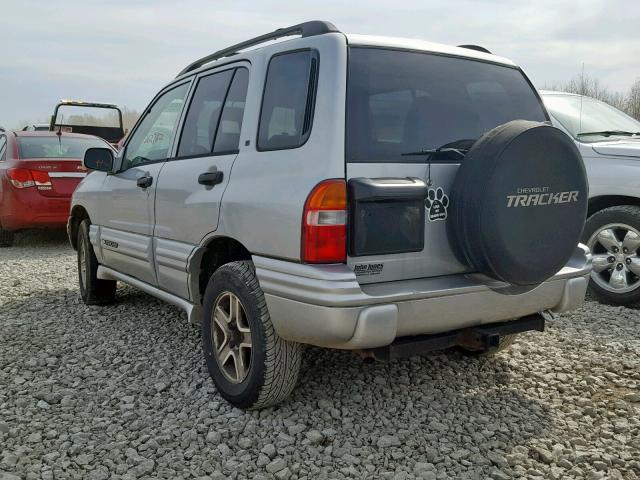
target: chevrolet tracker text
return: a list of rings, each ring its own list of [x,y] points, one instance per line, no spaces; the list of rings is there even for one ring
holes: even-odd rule
[[[517,207],[538,206],[573,202],[577,202],[579,191],[566,191],[554,193],[538,193],[519,195],[507,195],[507,207]]]

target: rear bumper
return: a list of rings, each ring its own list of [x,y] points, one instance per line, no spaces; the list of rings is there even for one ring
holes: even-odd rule
[[[479,274],[466,274],[375,284],[360,285],[352,271],[345,265],[312,266],[255,256],[253,259],[275,329],[283,339],[326,347],[349,349],[374,348],[390,344],[398,337],[433,334],[513,319],[544,311],[559,313],[574,309],[581,305],[584,299],[591,269],[591,257],[587,248],[581,245],[577,248],[567,265],[548,281],[528,291],[515,291],[507,285]]]
[[[61,228],[65,226],[68,218],[70,205],[71,196],[57,197],[47,197],[40,194],[34,189],[25,189],[19,192],[13,191],[10,195],[5,192],[4,200],[7,204],[2,207],[3,214],[0,217],[0,223],[3,229],[10,230],[15,230],[46,227]]]

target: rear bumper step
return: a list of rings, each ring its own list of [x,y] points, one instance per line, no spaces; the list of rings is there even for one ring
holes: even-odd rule
[[[537,313],[515,320],[506,322],[489,324],[440,334],[426,335],[399,338],[390,345],[369,350],[375,359],[387,361],[391,359],[409,357],[432,351],[441,350],[456,346],[461,346],[476,350],[496,350],[499,345],[500,337],[530,331],[536,331],[543,332],[545,328],[545,317],[541,314]]]

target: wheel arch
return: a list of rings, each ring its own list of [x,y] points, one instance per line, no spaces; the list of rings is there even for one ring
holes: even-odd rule
[[[251,260],[252,256],[248,249],[240,241],[228,236],[217,236],[206,240],[195,252],[189,263],[189,281],[192,300],[194,303],[201,304],[203,296],[209,280],[215,271],[223,265],[236,261]]]
[[[81,222],[85,219],[90,219],[89,215],[86,209],[81,205],[74,205],[71,210],[67,228],[67,232],[69,237],[69,240],[74,250],[77,250],[77,239],[78,229]]]
[[[595,197],[589,199],[587,217],[590,217],[597,212],[610,207],[627,205],[640,206],[640,198],[631,196],[619,195],[603,195]]]

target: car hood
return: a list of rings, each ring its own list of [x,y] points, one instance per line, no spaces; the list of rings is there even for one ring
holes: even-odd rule
[[[622,140],[602,142],[592,145],[593,150],[597,153],[603,155],[634,157],[640,157],[640,139],[635,139],[631,140]]]

